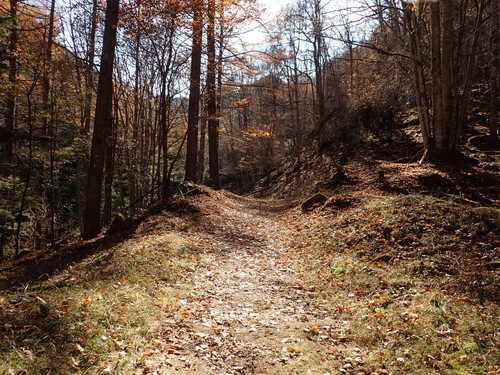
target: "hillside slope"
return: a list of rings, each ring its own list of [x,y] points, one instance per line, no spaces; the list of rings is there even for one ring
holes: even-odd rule
[[[308,212],[301,211],[299,203],[258,199],[205,189],[200,196],[179,198],[136,219],[120,233],[51,254],[32,255],[29,261],[45,271],[41,274],[23,272],[28,259],[2,266],[3,285],[0,296],[0,374],[221,374],[491,374],[499,372],[498,299],[498,241],[499,235],[498,210],[470,208],[462,202],[421,195],[398,196],[394,195],[334,198]]]

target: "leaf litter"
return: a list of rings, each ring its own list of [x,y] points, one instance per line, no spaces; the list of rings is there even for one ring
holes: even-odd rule
[[[308,361],[302,357],[319,354],[329,346],[336,346],[331,337],[336,322],[326,311],[309,303],[308,295],[315,294],[314,288],[308,289],[302,275],[295,269],[284,240],[289,229],[285,221],[277,219],[290,208],[281,202],[260,201],[236,196],[225,192],[213,192],[215,199],[210,200],[205,197],[197,203],[202,207],[201,211],[209,213],[190,234],[190,243],[202,256],[203,260],[185,286],[192,291],[184,304],[184,311],[165,328],[164,336],[185,350],[181,353],[171,353],[166,364],[158,373],[201,374],[249,374],[282,373],[287,368],[300,367]],[[321,362],[315,365],[315,373],[325,373],[330,366]]]
[[[429,259],[424,241],[435,241],[439,232],[435,218],[425,219],[424,236],[412,238],[413,228],[403,220],[383,216],[397,211],[422,210],[422,219],[437,207],[433,200],[429,205],[392,205],[390,198],[384,198],[383,203],[359,200],[355,206],[344,210],[321,209],[303,216],[296,204],[281,201],[261,200],[208,189],[208,194],[187,198],[181,206],[192,207],[181,214],[156,213],[142,223],[134,236],[50,276],[47,280],[29,285],[22,291],[0,296],[4,317],[0,329],[8,335],[0,351],[5,373],[146,374],[314,374],[493,374],[498,372],[498,310],[495,301],[483,301],[478,305],[474,295],[460,294],[444,273],[412,258],[405,241]],[[384,224],[393,220],[405,224],[399,232],[385,231]],[[394,255],[375,261],[376,254],[385,248]],[[493,240],[483,240],[479,245],[484,254]],[[490,279],[477,280],[484,283],[498,276],[497,269],[489,271]],[[464,258],[465,272],[475,259]],[[440,254],[451,259],[454,251]],[[15,365],[16,355],[23,359]],[[403,272],[409,263],[411,272]]]

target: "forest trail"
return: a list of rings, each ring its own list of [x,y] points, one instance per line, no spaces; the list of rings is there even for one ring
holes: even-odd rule
[[[289,230],[283,216],[287,209],[282,203],[239,197],[226,192],[218,192],[215,199],[201,198],[198,202],[202,210],[201,229],[192,234],[191,242],[204,256],[199,268],[182,287],[190,289],[189,298],[181,302],[186,308],[181,315],[182,322],[175,321],[166,329],[165,336],[175,350],[169,355],[165,366],[157,370],[159,374],[274,374],[296,373],[305,374],[328,374],[328,362],[324,358],[335,344],[331,337],[332,333],[341,338],[346,322],[335,321],[332,314],[323,309],[321,305],[311,305],[310,301],[315,292],[306,288],[300,274],[295,271],[287,257],[287,234]]]
[[[303,215],[297,203],[264,200],[198,187],[196,196],[178,196],[125,221],[118,232],[51,252],[39,251],[3,264],[0,271],[0,342],[0,374],[162,375],[177,374],[237,375],[444,374],[498,374],[498,288],[499,210],[492,208],[474,208],[424,195],[355,197],[335,196],[328,203]]]

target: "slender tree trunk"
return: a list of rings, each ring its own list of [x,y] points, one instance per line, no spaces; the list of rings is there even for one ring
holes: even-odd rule
[[[160,105],[160,144],[163,161],[162,166],[162,185],[161,194],[162,200],[166,199],[168,195],[169,184],[169,180],[167,179],[168,173],[168,164],[169,166],[168,153],[168,107],[170,104],[167,100],[167,92],[166,94],[167,86],[167,76],[166,72],[162,72],[161,84]]]
[[[293,92],[294,114],[294,125],[296,137],[296,154],[299,159],[301,154],[303,143],[303,132],[300,125],[301,123],[300,98],[299,97],[299,69],[297,60],[297,56],[294,45],[293,70]]]
[[[97,17],[98,5],[97,0],[92,0],[92,8],[90,22],[90,32],[88,42],[86,61],[84,72],[85,76],[85,99],[83,111],[83,127],[81,133],[84,138],[90,133],[92,113],[92,106],[95,81],[94,77],[95,73],[94,69],[95,51],[97,23]],[[77,189],[78,193],[78,218],[80,230],[83,232],[84,213],[85,203],[88,188],[85,176],[88,174],[89,162],[88,148],[85,142],[81,147],[82,154],[79,161],[79,166],[78,185]]]
[[[56,172],[55,167],[56,147],[56,143],[55,134],[57,134],[57,130],[55,127],[55,112],[54,103],[51,103],[51,109],[49,117],[49,125],[50,123],[49,131],[50,147],[49,154],[50,185],[48,193],[49,217],[49,234],[48,239],[52,248],[55,244],[56,238]]]
[[[447,143],[455,130],[453,114],[453,84],[452,80],[453,74],[453,53],[454,43],[453,20],[453,0],[441,0],[441,17],[442,21],[441,52],[441,79],[442,101],[442,108],[443,138],[435,141],[435,151],[437,155],[455,151],[455,146]]]
[[[440,9],[440,4],[437,0],[430,3],[430,21],[431,43],[431,64],[432,86],[432,128],[434,131],[434,137],[436,144],[445,144],[445,133],[443,127],[443,112],[442,93],[441,70],[441,32]]]
[[[206,140],[207,118],[207,108],[204,108],[203,112],[204,114],[200,120],[199,144],[198,150],[197,165],[197,183],[204,183],[205,161],[205,148]]]
[[[140,203],[141,191],[139,186],[140,182],[140,154],[141,156],[139,145],[139,125],[142,120],[140,112],[140,99],[139,97],[141,88],[140,83],[141,68],[140,61],[140,35],[137,33],[135,40],[135,47],[134,56],[135,64],[134,85],[135,89],[133,93],[133,117],[131,122],[132,130],[132,151],[130,155],[131,163],[129,164],[130,168],[129,177],[129,187],[131,204],[130,209],[132,216],[136,213],[137,209],[142,205]]]
[[[114,145],[108,145],[106,152],[105,170],[104,183],[104,196],[103,219],[103,225],[108,225],[111,223],[112,213],[112,195],[113,191],[112,187],[113,183],[114,167]]]
[[[163,160],[162,167],[162,187],[161,196],[164,201],[168,196],[169,185],[168,172],[169,161],[168,148],[168,108],[170,105],[170,101],[168,100],[166,91],[167,89],[167,75],[165,71],[162,75],[162,85],[160,103],[160,129],[161,138],[160,140]]]
[[[498,102],[499,92],[498,88],[499,74],[500,49],[499,46],[500,42],[499,33],[499,10],[498,1],[492,0],[491,3],[491,32],[490,41],[491,51],[490,90],[490,108],[489,131],[489,137],[493,143],[498,143]]]
[[[315,108],[315,125],[314,134],[321,145],[321,143],[324,137],[324,127],[326,123],[325,119],[326,115],[326,102],[325,98],[323,68],[324,63],[322,57],[324,53],[324,41],[321,5],[321,0],[314,0],[314,15],[312,20],[313,26],[313,60],[315,72],[315,91],[317,103]]]
[[[465,75],[463,82],[462,89],[457,91],[461,91],[461,94],[457,93],[457,97],[453,122],[454,127],[450,135],[449,148],[452,152],[456,151],[458,147],[460,136],[467,121],[470,103],[470,93],[473,82],[476,65],[476,58],[480,34],[480,29],[483,22],[483,13],[485,5],[484,0],[481,0],[476,3],[477,8],[476,17],[470,50],[467,53],[465,71]],[[458,86],[456,82],[454,86]],[[457,75],[455,75],[455,80]]]
[[[33,114],[31,96],[35,87],[34,82],[31,87],[28,91],[26,95],[27,99],[27,111],[28,133],[29,137],[28,144],[28,171],[23,190],[21,194],[20,202],[19,211],[17,215],[17,221],[15,237],[14,255],[17,256],[19,255],[20,247],[20,237],[22,224],[23,220],[22,221],[23,214],[25,207],[26,199],[28,192],[31,187],[32,178],[33,170],[33,130],[34,126],[33,121]],[[41,233],[41,229],[36,233]],[[38,220],[37,225],[40,223]]]
[[[161,78],[160,116],[160,138],[161,150],[163,161],[162,166],[162,178],[161,182],[162,186],[161,193],[161,197],[164,201],[168,197],[170,180],[169,167],[168,141],[169,133],[169,123],[171,102],[170,97],[170,82],[168,79],[168,74],[171,68],[172,61],[174,56],[173,44],[175,31],[175,25],[173,20],[169,27],[168,42],[167,47],[168,51],[167,63],[163,64],[163,54],[161,58],[162,63]]]
[[[9,89],[6,101],[5,110],[5,126],[7,134],[5,142],[5,160],[7,167],[12,161],[14,150],[14,140],[15,118],[16,107],[18,63],[17,57],[18,37],[18,24],[17,20],[18,12],[18,0],[10,0],[10,10],[9,15],[12,21],[12,25],[9,37],[9,68],[8,75]],[[9,168],[5,168],[3,175],[6,176],[9,174]]]
[[[426,160],[434,150],[434,146],[430,124],[428,100],[426,92],[425,77],[422,61],[422,55],[418,31],[418,25],[412,3],[403,2],[404,25],[409,36],[410,54],[412,60],[414,77],[414,88],[418,112],[421,132],[425,151],[422,161]]]
[[[219,125],[217,113],[216,73],[216,59],[215,36],[215,0],[209,0],[208,5],[207,47],[207,58],[208,62],[207,71],[207,105],[208,127],[209,157],[209,186],[220,190],[219,159],[219,151],[218,128]]]
[[[188,112],[187,142],[185,180],[191,182],[196,182],[197,172],[197,157],[198,133],[200,90],[201,62],[202,50],[202,40],[203,24],[202,1],[197,0],[193,0],[193,27],[191,64],[190,77],[190,88]]]
[[[225,41],[224,42],[225,20],[224,9],[221,5],[220,9],[219,20],[219,48],[217,62],[217,75],[216,98],[216,121],[217,123],[216,128],[219,129],[222,110],[222,100],[223,78],[223,74],[224,62],[223,58]],[[220,165],[219,168],[219,174],[218,178],[220,187]],[[219,150],[217,150],[217,154],[219,154]],[[220,146],[218,141],[218,148]]]
[[[116,146],[114,130],[114,125],[117,121],[117,117],[115,114],[112,124],[111,134],[107,143],[106,142],[105,163],[104,186],[104,196],[103,219],[103,224],[108,226],[111,222],[112,214],[112,204],[113,184],[115,161],[115,152]],[[118,106],[117,104],[118,100],[115,100],[114,109]]]
[[[48,219],[49,223],[48,230],[48,240],[53,247],[55,240],[55,173],[54,168],[55,150],[54,127],[53,104],[50,96],[52,61],[52,55],[54,32],[55,0],[52,0],[50,10],[49,17],[48,34],[46,43],[45,60],[45,67],[42,80],[43,92],[42,96],[43,100],[44,118],[43,116],[44,130],[49,138],[50,145],[49,150],[49,168],[50,184],[46,192],[48,200]]]
[[[9,37],[9,44],[8,48],[9,54],[8,84],[7,97],[5,103],[4,123],[5,125],[5,136],[2,142],[4,145],[4,154],[3,169],[0,175],[5,178],[9,177],[11,173],[14,153],[14,147],[15,139],[14,135],[15,125],[16,110],[18,62],[17,61],[18,29],[17,17],[18,5],[18,0],[10,0],[10,7],[9,14],[12,24]],[[5,245],[7,236],[7,217],[6,213],[0,213],[0,259],[3,258]],[[10,193],[10,188],[3,188],[0,192],[9,199]]]
[[[91,116],[92,102],[94,86],[94,75],[95,45],[96,41],[97,19],[97,13],[98,7],[97,0],[92,0],[91,25],[88,46],[86,66],[85,72],[86,74],[86,84],[84,117],[85,121],[85,130],[88,134],[90,132],[91,122]]]
[[[84,216],[84,230],[82,234],[83,238],[88,239],[97,236],[101,229],[101,219],[100,215],[103,175],[106,146],[110,136],[112,127],[112,105],[113,83],[113,68],[115,52],[119,6],[119,0],[108,0],[107,4],[102,54],[97,95],[96,110],[88,176],[88,188],[85,213]]]

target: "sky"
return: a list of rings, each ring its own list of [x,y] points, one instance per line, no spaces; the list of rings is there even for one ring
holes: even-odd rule
[[[292,1],[290,0],[258,0],[258,3],[262,4],[270,15],[274,15],[278,12],[280,11],[281,7],[283,7]]]
[[[256,0],[261,7],[265,9],[265,12],[262,16],[261,22],[264,24],[272,22],[283,7],[295,0]],[[245,33],[242,38],[246,43],[255,44],[259,44],[265,40],[264,30],[260,27],[258,23],[252,23],[247,27],[253,31]]]

